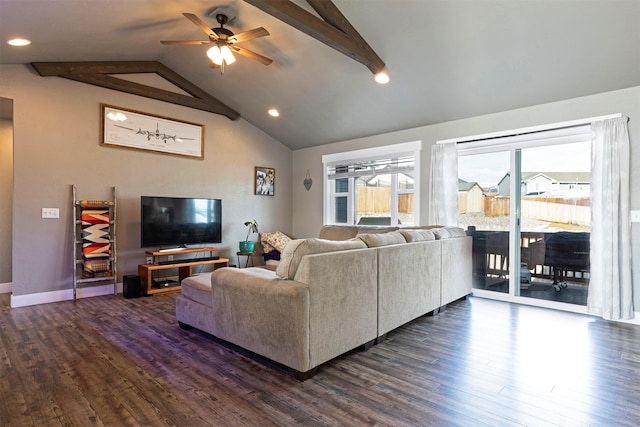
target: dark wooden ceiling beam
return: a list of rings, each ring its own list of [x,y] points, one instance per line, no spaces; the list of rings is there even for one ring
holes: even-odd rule
[[[156,61],[101,61],[97,62],[36,62],[31,63],[41,76],[58,76],[62,74],[124,74],[147,73],[153,73],[157,72],[160,63]]]
[[[31,64],[41,76],[56,76],[132,94],[226,116],[231,120],[235,120],[240,117],[238,113],[161,63],[156,61],[108,61],[106,62],[35,62]],[[115,74],[135,74],[137,73],[153,73],[157,74],[192,96],[185,95],[111,76]]]
[[[369,70],[375,74],[384,70],[385,64],[381,59],[330,0],[306,0],[323,19],[316,16],[288,0],[243,0],[252,5],[346,55],[355,60],[365,65]]]
[[[170,103],[226,116],[233,120],[240,115],[235,115],[221,103],[214,103],[210,100],[205,100],[194,97],[149,86],[108,75],[89,75],[75,74],[73,75],[61,75],[61,77],[106,88]]]
[[[334,27],[340,30],[352,39],[366,56],[371,58],[371,63],[379,63],[384,69],[384,64],[377,54],[343,14],[340,11],[331,0],[307,0],[307,3],[311,5],[314,10],[319,14],[321,18]]]

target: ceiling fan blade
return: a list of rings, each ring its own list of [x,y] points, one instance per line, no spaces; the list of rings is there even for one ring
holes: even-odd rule
[[[246,57],[257,61],[265,65],[269,65],[274,61],[269,58],[254,52],[247,49],[243,48],[233,45],[229,47],[234,51]]]
[[[171,40],[169,41],[162,41],[159,43],[166,45],[190,45],[188,44],[197,45],[201,45],[211,43],[210,39],[206,41],[194,40]]]
[[[218,39],[218,35],[210,28],[199,18],[194,14],[190,13],[183,13],[183,17],[184,16],[201,29],[206,34],[213,40],[217,40]]]
[[[238,43],[243,42],[257,38],[267,36],[270,34],[264,27],[260,27],[254,29],[239,33],[229,37],[229,41],[234,43]]]

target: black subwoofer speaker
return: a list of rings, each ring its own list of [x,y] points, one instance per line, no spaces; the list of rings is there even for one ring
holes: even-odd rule
[[[136,298],[140,297],[141,293],[140,276],[136,275],[124,275],[123,278],[123,294],[125,298]]]

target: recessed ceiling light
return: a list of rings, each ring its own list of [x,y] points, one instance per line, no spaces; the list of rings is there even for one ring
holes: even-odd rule
[[[12,39],[7,42],[9,45],[18,47],[30,45],[31,43],[31,41],[27,39],[19,38],[16,38]]]
[[[272,108],[268,110],[268,114],[273,117],[279,117],[280,115],[279,111],[275,108]]]
[[[390,80],[389,76],[385,69],[375,74],[374,78],[377,83],[382,84],[387,84]]]

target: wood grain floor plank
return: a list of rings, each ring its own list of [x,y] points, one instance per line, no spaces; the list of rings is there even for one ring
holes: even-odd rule
[[[388,334],[386,340],[366,351],[353,351],[325,364],[314,378],[299,383],[283,367],[198,331],[182,331],[175,322],[175,293],[135,299],[111,296],[11,309],[8,294],[0,294],[0,426],[290,426],[361,426],[498,426],[563,425],[638,426],[640,411],[640,328],[584,316],[473,298],[448,305],[447,310],[435,316],[422,317]]]

